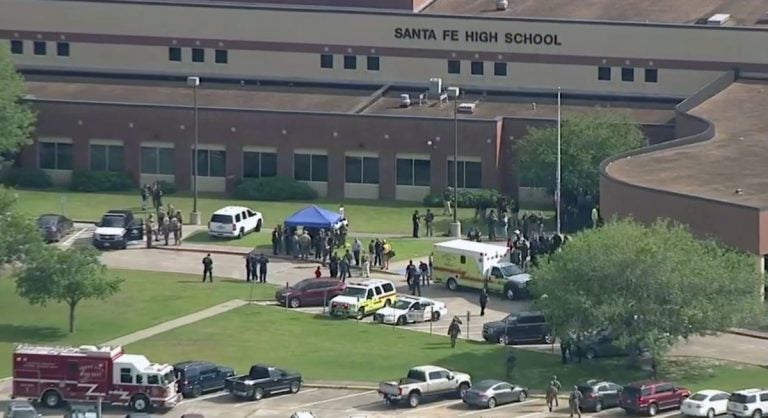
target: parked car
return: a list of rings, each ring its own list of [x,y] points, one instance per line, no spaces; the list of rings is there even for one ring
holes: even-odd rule
[[[42,417],[42,415],[38,413],[32,404],[26,401],[13,400],[9,402],[6,406],[3,418],[35,418]]]
[[[407,376],[397,381],[382,382],[379,386],[379,392],[388,404],[395,406],[402,400],[407,400],[409,406],[415,409],[421,402],[422,398],[450,395],[457,395],[462,399],[471,386],[471,378],[468,374],[450,371],[440,367],[427,365],[412,368],[408,371]]]
[[[234,368],[219,366],[209,362],[201,361],[184,361],[173,365],[175,374],[178,380],[178,387],[180,392],[185,397],[198,397],[205,393],[224,389],[225,385],[226,379],[235,375]]]
[[[403,325],[407,323],[414,323],[430,321],[436,321],[448,315],[448,311],[445,303],[427,298],[404,295],[398,295],[396,302],[392,305],[378,310],[374,315],[374,321],[381,323]]]
[[[768,414],[768,389],[746,389],[734,392],[730,396],[727,405],[727,412],[735,417],[750,417],[759,418]]]
[[[683,401],[690,395],[690,391],[685,388],[680,388],[669,382],[661,381],[641,381],[625,386],[621,394],[620,405],[628,414],[646,413],[652,417],[661,410],[676,409],[680,407]]]
[[[507,345],[521,343],[543,343],[550,344],[554,342],[555,337],[551,334],[550,327],[541,312],[521,312],[509,315],[500,321],[489,322],[483,325],[483,337],[487,342],[500,343]]]
[[[311,278],[300,281],[292,286],[282,288],[277,291],[275,295],[275,300],[282,306],[288,306],[292,308],[297,308],[303,306],[319,306],[328,305],[333,298],[343,293],[345,288],[345,282],[336,278]]]
[[[387,280],[373,279],[357,282],[348,282],[343,293],[333,298],[330,304],[330,312],[332,316],[350,317],[354,317],[359,320],[375,312],[396,302],[397,296],[396,289],[393,282]]]
[[[100,222],[96,224],[96,229],[93,235],[93,244],[96,248],[105,249],[123,249],[127,248],[127,243],[131,241],[142,241],[144,232],[143,227],[143,220],[135,218],[133,214],[130,210],[111,210],[102,216]]]
[[[227,378],[225,385],[227,390],[236,397],[241,399],[260,400],[266,395],[284,392],[289,392],[294,394],[300,391],[303,380],[302,376],[298,372],[288,371],[265,365],[253,365],[248,374]]]
[[[38,217],[36,222],[44,241],[49,242],[58,242],[65,236],[71,233],[74,229],[74,225],[72,221],[63,215],[51,214],[45,214]]]
[[[718,415],[726,414],[728,411],[728,402],[730,395],[729,393],[717,390],[703,390],[693,394],[684,401],[680,407],[680,411],[683,416],[712,418]]]
[[[621,393],[623,389],[622,386],[612,382],[596,380],[588,380],[577,385],[583,396],[583,401],[581,406],[581,410],[599,412],[607,408],[611,408],[619,406]]]
[[[236,238],[241,238],[247,234],[253,232],[260,232],[263,224],[263,217],[261,213],[252,210],[246,207],[236,206],[228,206],[215,211],[212,215],[208,224],[208,234],[215,237]]]
[[[527,388],[525,387],[498,380],[484,380],[477,383],[470,388],[463,397],[463,402],[470,406],[489,408],[494,408],[498,405],[514,402],[524,402],[527,398]]]
[[[583,343],[584,357],[590,359],[609,357],[620,357],[629,355],[633,351],[639,355],[647,351],[639,347],[631,348],[620,347],[617,343],[616,339],[609,329],[605,329],[594,332],[590,335],[584,337]]]

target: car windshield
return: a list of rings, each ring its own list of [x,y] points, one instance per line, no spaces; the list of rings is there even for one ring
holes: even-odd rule
[[[747,395],[736,393],[735,393],[730,396],[729,400],[733,402],[744,404],[746,404],[754,402],[755,397],[752,395]]]
[[[521,274],[525,273],[517,266],[513,264],[506,264],[504,265],[500,265],[500,268],[504,276],[507,277]]]
[[[42,217],[38,218],[37,223],[38,227],[44,227],[55,226],[57,222],[58,217],[47,216],[46,217]]]
[[[227,224],[231,224],[232,222],[232,215],[213,214],[210,222],[214,223]]]
[[[359,297],[361,297],[359,298],[365,297],[367,289],[359,287],[346,287],[343,294],[346,296]]]
[[[317,280],[315,279],[306,279],[299,282],[292,286],[293,288],[294,289],[299,290],[303,290],[307,288],[309,284],[313,282],[313,280]]]
[[[697,393],[693,395],[688,399],[695,401],[704,401],[708,399],[709,397],[709,396],[704,394],[698,393]]]
[[[410,306],[414,303],[413,301],[405,300],[397,300],[393,307],[394,307],[394,309],[406,310],[410,308]]]
[[[177,379],[174,372],[173,371],[169,371],[162,376],[162,384],[164,385],[168,385],[174,383]]]
[[[124,227],[125,217],[121,216],[106,216],[102,218],[100,226],[103,227],[109,227],[120,228]]]
[[[593,390],[594,389],[590,386],[580,386],[582,385],[578,386],[578,389],[581,393],[586,395],[587,394],[592,392]]]
[[[518,315],[516,314],[511,314],[504,318],[505,323],[506,322],[514,322],[518,319]]]

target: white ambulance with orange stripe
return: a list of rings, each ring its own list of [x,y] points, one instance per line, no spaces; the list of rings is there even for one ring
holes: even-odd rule
[[[448,289],[453,291],[462,288],[482,289],[486,286],[489,292],[501,293],[508,299],[516,299],[529,296],[527,285],[531,281],[531,276],[509,261],[509,249],[503,246],[458,239],[434,244],[433,269],[433,281],[437,283],[445,283]]]

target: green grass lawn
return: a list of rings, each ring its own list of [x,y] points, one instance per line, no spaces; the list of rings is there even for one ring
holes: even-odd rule
[[[240,281],[219,280],[212,284],[202,284],[198,276],[182,274],[119,270],[111,270],[109,274],[114,274],[125,279],[122,291],[105,301],[84,301],[76,309],[76,332],[68,334],[68,307],[63,304],[50,304],[46,307],[32,306],[16,295],[14,282],[10,277],[0,278],[0,378],[9,375],[11,354],[16,343],[65,344],[97,344],[236,298],[249,298],[249,288]],[[271,285],[254,286],[254,298],[271,299],[276,288]]]
[[[140,209],[140,199],[138,191],[130,193],[80,193],[64,191],[17,190],[19,210],[35,217],[43,213],[60,212],[74,219],[97,220],[109,209]],[[409,235],[411,231],[411,216],[414,210],[425,211],[420,203],[373,200],[321,200],[310,202],[332,211],[337,211],[340,203],[344,203],[346,215],[350,221],[350,230],[356,233],[384,233]],[[241,205],[250,207],[263,213],[266,227],[272,227],[308,204],[307,202],[271,202],[241,201],[222,195],[202,194],[198,202],[198,207],[203,216],[203,222],[207,222],[210,216],[215,210],[228,205]],[[188,194],[176,194],[163,197],[164,204],[170,203],[182,211],[187,220],[192,207],[192,197]],[[439,234],[448,231],[451,219],[446,216],[436,216],[435,233]],[[467,230],[473,222],[474,209],[459,209],[459,216]],[[436,215],[442,215],[442,209],[435,209]]]
[[[174,362],[189,359],[204,359],[236,367],[240,371],[245,371],[253,363],[266,363],[300,371],[308,379],[375,381],[394,379],[404,376],[408,368],[416,365],[433,364],[470,373],[475,381],[486,378],[505,378],[505,348],[495,345],[462,341],[452,350],[446,337],[345,320],[335,320],[263,306],[251,305],[134,344],[129,347],[132,351],[144,353],[159,361]],[[622,383],[647,377],[647,372],[627,369],[620,360],[605,360],[562,366],[557,355],[515,349],[519,364],[511,380],[527,385],[534,390],[542,390],[555,373],[565,385],[587,378],[604,378]],[[694,389],[715,388],[727,390],[764,384],[768,374],[763,368],[701,360],[674,360],[660,363],[659,374]]]

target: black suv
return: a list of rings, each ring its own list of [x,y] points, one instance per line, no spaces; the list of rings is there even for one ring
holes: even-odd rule
[[[619,406],[621,394],[623,389],[620,385],[607,381],[589,380],[579,384],[577,389],[582,393],[583,397],[581,408],[584,411],[590,411],[599,412],[606,408],[611,408]]]
[[[554,337],[551,333],[550,328],[542,313],[538,312],[522,312],[510,314],[501,321],[490,322],[483,325],[483,337],[486,341],[496,343],[502,343],[506,345],[521,343],[543,343],[550,344],[554,342]]]
[[[233,368],[218,366],[210,362],[198,361],[185,361],[174,365],[174,370],[177,377],[179,390],[184,397],[198,397],[204,393],[224,389],[226,379],[235,375]]]

